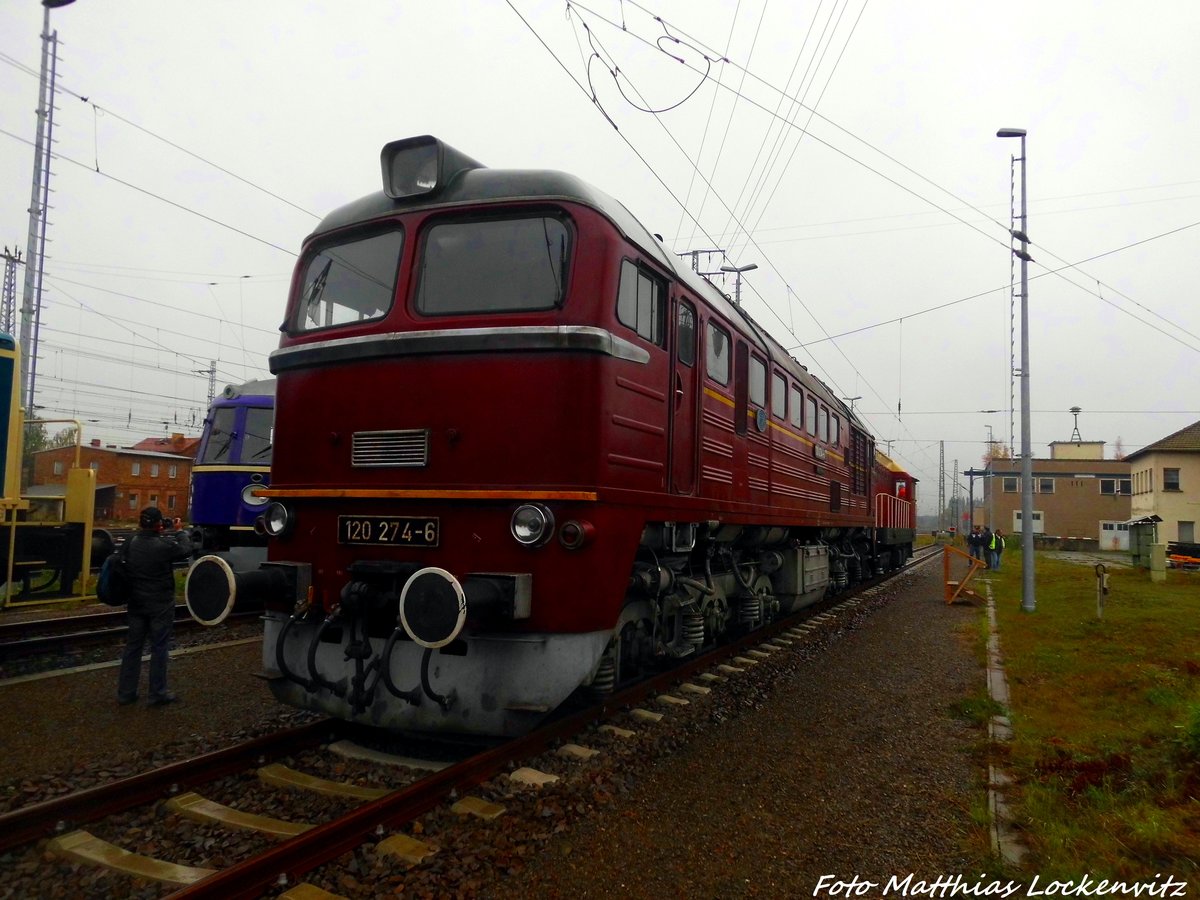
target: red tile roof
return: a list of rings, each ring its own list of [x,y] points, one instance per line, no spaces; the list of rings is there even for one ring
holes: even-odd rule
[[[1160,440],[1150,444],[1124,457],[1128,460],[1153,452],[1200,452],[1200,422],[1196,422]]]

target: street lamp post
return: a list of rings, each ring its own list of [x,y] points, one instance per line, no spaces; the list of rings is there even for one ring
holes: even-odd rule
[[[724,265],[720,267],[720,271],[735,274],[735,305],[740,306],[741,276],[745,272],[757,269],[758,267],[756,263],[751,263],[744,266],[739,267]]]
[[[1022,594],[1021,609],[1026,612],[1036,611],[1032,493],[1032,458],[1030,412],[1030,362],[1028,298],[1028,264],[1030,260],[1027,213],[1027,174],[1026,129],[1002,128],[997,133],[997,138],[1020,138],[1021,186],[1021,203],[1020,228],[1011,230],[1012,237],[1020,243],[1020,249],[1012,248],[1012,252],[1020,259],[1021,281],[1020,295],[1021,343],[1021,366],[1020,370],[1022,459],[1021,464],[1022,491]]]

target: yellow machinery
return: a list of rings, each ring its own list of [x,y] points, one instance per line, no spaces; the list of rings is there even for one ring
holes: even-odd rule
[[[24,431],[26,424],[20,402],[20,349],[11,337],[0,333],[0,432],[6,437],[6,448],[0,463],[3,494],[0,498],[3,532],[0,541],[4,582],[0,590],[0,607],[69,602],[95,596],[85,593],[93,557],[93,531],[96,472],[80,466],[81,428],[77,420],[43,420],[69,422],[75,424],[76,446],[74,461],[68,475],[61,522],[25,522],[21,515],[29,511],[29,500],[21,496]]]

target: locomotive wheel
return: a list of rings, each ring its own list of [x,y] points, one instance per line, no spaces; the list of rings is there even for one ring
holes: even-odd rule
[[[649,602],[638,600],[626,604],[617,623],[614,639],[617,664],[616,671],[616,679],[618,684],[634,679],[647,670],[653,658],[653,631],[650,620],[651,610]]]

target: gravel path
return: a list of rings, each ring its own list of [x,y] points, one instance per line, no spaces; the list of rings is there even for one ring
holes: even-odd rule
[[[182,701],[164,708],[149,708],[142,702],[121,708],[116,702],[117,669],[113,667],[0,686],[0,811],[21,806],[73,790],[140,772],[164,761],[177,759],[223,746],[222,736],[275,730],[281,722],[295,720],[302,715],[275,702],[265,683],[251,675],[261,669],[261,643],[256,642],[195,653],[170,660],[168,683]],[[142,663],[142,694],[144,699],[148,663]]]
[[[889,590],[896,599],[856,623],[823,653],[800,661],[779,678],[769,699],[757,708],[718,726],[661,761],[615,806],[555,839],[519,874],[484,892],[493,897],[667,897],[812,896],[821,874],[885,881],[891,875],[977,874],[986,858],[986,833],[970,820],[970,800],[983,797],[982,771],[977,752],[983,731],[950,714],[950,704],[978,691],[984,677],[970,643],[978,609],[941,603],[940,566],[930,565]]]

